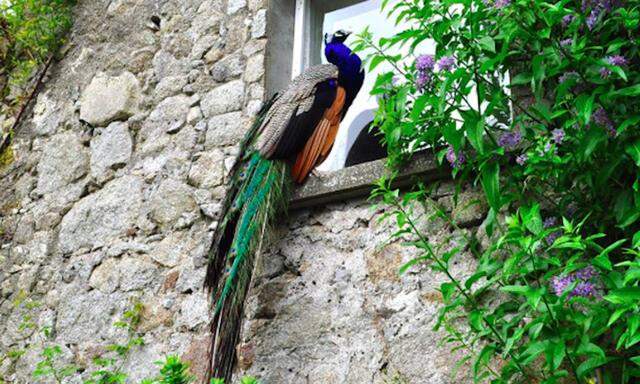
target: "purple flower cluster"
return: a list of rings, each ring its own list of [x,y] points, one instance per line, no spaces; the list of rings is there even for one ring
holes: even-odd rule
[[[583,0],[581,8],[583,13],[590,9],[591,9],[589,14],[586,20],[587,27],[591,30],[595,27],[598,22],[606,13],[610,13],[613,9],[619,7],[622,3],[618,0]]]
[[[428,85],[431,80],[432,72],[435,66],[435,61],[433,55],[420,55],[416,60],[415,66],[417,71],[418,71],[416,79],[416,88],[421,91]]]
[[[498,140],[498,145],[508,150],[516,147],[520,143],[522,139],[522,134],[518,131],[513,132],[507,132],[500,136]]]
[[[543,222],[543,227],[544,229],[548,229],[556,226],[558,221],[556,217],[547,217]],[[562,231],[555,231],[546,236],[545,240],[548,245],[552,245],[555,241],[556,239],[562,235]]]
[[[625,57],[620,55],[616,55],[612,56],[607,56],[606,60],[610,65],[617,66],[623,66],[627,64],[627,61]]]
[[[457,154],[452,146],[449,146],[449,147],[446,154],[446,158],[450,165],[455,168],[455,167],[459,167],[465,163],[466,159],[465,154],[461,151],[460,150]]]
[[[574,15],[570,14],[563,16],[562,23],[563,27],[567,27],[574,21],[576,17]]]
[[[595,26],[597,24],[598,18],[602,12],[602,8],[597,7],[593,9],[592,10],[586,20],[586,23],[589,30],[592,30]]]
[[[435,60],[433,55],[420,55],[416,60],[416,68],[418,71],[422,71],[429,72],[433,70],[435,66]]]
[[[544,147],[544,153],[548,153],[552,150],[553,146],[551,143],[552,142],[547,142]],[[555,148],[554,151],[554,153],[557,153],[557,148]]]
[[[522,154],[516,157],[516,163],[522,166],[528,161],[528,157],[527,154]]]
[[[558,221],[556,217],[552,216],[551,217],[547,217],[543,222],[543,228],[546,229],[556,226]]]
[[[441,58],[440,58],[437,63],[438,69],[442,71],[448,71],[452,70],[455,66],[456,62],[454,57],[452,56],[445,56]]]
[[[563,47],[565,47],[569,46],[573,43],[573,39],[572,38],[568,38],[560,41],[560,45]]]
[[[509,5],[510,5],[511,1],[509,0],[495,0],[493,6],[496,9],[501,9]]]
[[[551,285],[554,292],[557,296],[561,296],[567,289],[571,285],[577,282],[576,287],[567,295],[570,297],[580,296],[581,297],[594,297],[598,296],[597,287],[593,280],[599,275],[593,266],[589,266],[563,277],[557,276],[552,278]]]
[[[608,64],[612,66],[616,66],[620,67],[626,65],[627,61],[625,57],[620,55],[616,55],[612,56],[609,56],[605,58],[605,60]],[[604,67],[600,69],[600,76],[604,79],[608,78],[611,74],[612,72],[609,68],[605,67]]]
[[[427,86],[431,79],[431,77],[430,73],[422,72],[418,72],[418,74],[415,82],[416,88],[420,91],[425,90],[423,89]]]
[[[565,137],[565,131],[562,129],[555,129],[551,132],[552,136],[552,139],[555,143],[559,145],[562,144],[563,141]]]
[[[617,131],[613,122],[609,117],[604,108],[600,107],[593,113],[593,119],[595,123],[607,129],[608,134],[613,137],[617,136]]]

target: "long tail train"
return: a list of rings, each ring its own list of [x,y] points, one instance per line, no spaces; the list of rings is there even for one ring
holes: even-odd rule
[[[209,350],[209,367],[206,384],[210,382],[212,377],[221,378],[230,383],[235,361],[235,349],[240,335],[245,299],[250,286],[254,267],[266,236],[270,231],[275,215],[286,210],[291,183],[289,166],[286,162],[277,160],[267,160],[256,151],[246,151],[254,139],[258,128],[272,102],[269,102],[258,115],[240,147],[240,155],[230,173],[231,182],[222,209],[210,252],[205,286],[210,294],[214,311],[214,315],[211,325],[212,340]]]

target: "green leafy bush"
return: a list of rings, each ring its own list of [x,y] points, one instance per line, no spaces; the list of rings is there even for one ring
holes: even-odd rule
[[[497,383],[518,382],[577,382],[632,383],[640,376],[640,184],[638,180],[640,163],[640,70],[640,2],[636,0],[563,0],[556,2],[537,0],[384,0],[391,18],[409,26],[392,37],[376,40],[366,31],[361,34],[358,49],[374,48],[370,69],[386,61],[395,69],[379,76],[373,94],[384,94],[376,118],[388,144],[390,166],[395,167],[425,149],[433,152],[441,163],[449,164],[458,191],[472,184],[483,191],[490,210],[482,226],[490,243],[480,252],[476,237],[452,238],[437,246],[421,230],[424,218],[415,208],[423,207],[435,217],[447,219],[455,230],[455,221],[433,201],[431,188],[419,183],[406,195],[390,188],[390,179],[381,180],[374,195],[393,207],[398,226],[397,238],[410,237],[423,254],[403,269],[423,261],[450,279],[440,287],[444,302],[439,324],[449,332],[448,341],[469,352],[461,363],[473,359],[475,380]],[[469,278],[455,278],[450,269],[450,261],[465,248],[476,250],[478,268]],[[408,46],[414,58],[386,54],[391,47]],[[420,53],[421,45],[429,40],[436,44],[435,55]]]
[[[63,37],[71,26],[71,13],[75,0],[6,0],[0,3],[0,77],[8,75],[8,80],[1,86],[0,93],[4,98],[8,91],[8,84],[21,86],[32,75],[34,70],[48,59],[64,42]]]

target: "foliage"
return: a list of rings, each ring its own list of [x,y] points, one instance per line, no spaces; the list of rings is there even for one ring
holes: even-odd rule
[[[422,261],[449,278],[440,288],[445,303],[438,323],[449,333],[448,341],[469,352],[462,363],[472,358],[475,381],[508,382],[580,382],[631,383],[640,378],[640,183],[638,179],[640,163],[640,105],[636,102],[640,91],[640,2],[636,0],[561,0],[557,2],[538,0],[383,0],[391,18],[407,27],[392,37],[375,40],[367,30],[361,34],[357,49],[372,48],[377,52],[368,60],[370,69],[386,61],[395,69],[379,76],[373,94],[384,94],[376,118],[389,150],[389,165],[393,168],[426,149],[433,152],[441,163],[449,163],[458,191],[470,184],[482,189],[490,209],[483,225],[490,245],[479,251],[474,237],[452,238],[437,247],[422,230],[425,209],[454,226],[455,222],[433,202],[431,190],[419,182],[411,193],[402,194],[390,187],[392,177],[381,181],[373,195],[395,208],[391,214],[398,222],[397,238],[410,238],[422,254],[402,270]],[[476,250],[479,265],[473,275],[463,278],[452,273],[449,262],[466,249]],[[412,54],[395,56],[385,53],[402,45]],[[435,43],[435,55],[424,53],[425,41]]]
[[[125,384],[127,376],[123,369],[130,353],[135,348],[144,345],[143,335],[138,332],[138,327],[142,317],[143,305],[139,302],[135,302],[131,309],[124,312],[122,319],[114,323],[114,327],[127,331],[127,340],[122,344],[115,343],[108,346],[107,349],[112,354],[109,356],[101,356],[94,359],[94,363],[100,368],[90,374],[90,379],[84,382],[84,384]]]
[[[143,345],[143,335],[138,330],[144,309],[143,305],[138,301],[134,301],[131,308],[124,312],[121,320],[115,322],[114,327],[125,330],[127,334],[127,340],[122,344],[115,343],[107,346],[108,355],[101,355],[93,360],[99,369],[88,373],[89,379],[82,380],[82,370],[78,366],[64,362],[65,354],[61,346],[54,344],[54,332],[49,326],[38,327],[34,320],[41,305],[24,291],[20,291],[13,301],[14,309],[22,311],[22,320],[17,329],[27,337],[36,330],[37,345],[28,345],[21,349],[13,349],[6,351],[0,351],[0,367],[7,361],[13,366],[22,358],[29,349],[38,348],[40,357],[32,372],[32,376],[36,381],[41,379],[59,384],[67,382],[71,379],[75,382],[78,380],[84,384],[123,384],[127,382],[128,376],[123,369],[131,352],[136,348]],[[160,368],[157,377],[142,380],[140,384],[187,384],[196,382],[195,376],[190,373],[188,363],[184,362],[177,356],[169,355],[162,361],[154,362]],[[240,384],[260,384],[255,378],[247,376],[241,379]],[[11,382],[0,374],[0,384]],[[224,384],[223,380],[213,379],[212,384]]]
[[[7,96],[8,84],[18,86],[23,85],[37,67],[46,61],[51,54],[57,51],[64,42],[63,37],[71,26],[71,12],[76,0],[5,0],[0,3],[0,77],[5,74],[9,76],[9,81],[4,84],[0,83],[0,96]]]
[[[190,374],[188,364],[182,362],[178,356],[171,355],[166,357],[164,362],[159,361],[155,363],[160,366],[160,374],[157,378],[144,380],[141,384],[187,384],[195,381],[195,377]]]

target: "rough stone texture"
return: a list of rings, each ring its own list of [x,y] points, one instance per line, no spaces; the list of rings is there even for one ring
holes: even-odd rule
[[[197,208],[197,204],[189,187],[183,183],[172,179],[169,179],[162,182],[157,190],[152,194],[150,202],[151,218],[157,222],[163,224],[170,224],[185,214],[193,213]]]
[[[38,174],[37,189],[37,193],[43,194],[55,191],[64,186],[78,179],[86,174],[88,163],[88,157],[77,135],[70,133],[63,133],[48,140],[43,149],[41,158],[37,168]]]
[[[103,126],[115,120],[120,120],[125,119],[133,115],[136,111],[138,105],[140,88],[139,82],[135,76],[129,72],[124,72],[120,76],[110,77],[103,73],[98,74],[91,82],[84,91],[81,100],[80,118],[90,124],[96,126]]]
[[[91,141],[91,175],[97,178],[101,178],[109,170],[114,170],[123,167],[129,162],[132,152],[133,143],[126,123],[112,123],[106,128],[100,131]]]
[[[134,225],[141,208],[142,198],[142,180],[134,176],[127,176],[111,181],[101,190],[82,199],[65,215],[60,225],[59,245],[62,253],[71,253],[82,247],[89,247],[104,246],[111,240],[123,234]]]
[[[240,80],[235,80],[218,87],[214,89],[205,95],[202,101],[202,106],[205,117],[210,117],[221,114],[240,110],[243,103],[243,96],[245,89],[244,83]]]
[[[140,327],[146,345],[133,349],[123,366],[132,384],[158,372],[154,362],[174,353],[191,362],[193,373],[202,378],[206,365],[209,311],[206,294],[202,291],[208,247],[225,188],[225,175],[237,153],[237,145],[267,95],[264,84],[267,21],[266,0],[99,0],[79,2],[65,56],[55,63],[28,119],[14,141],[15,163],[0,170],[0,351],[27,348],[27,353],[15,363],[0,363],[0,373],[16,384],[34,383],[31,372],[39,357],[39,336],[32,330],[19,330],[24,315],[31,315],[39,326],[51,326],[56,344],[63,346],[64,360],[85,369],[69,383],[83,383],[96,368],[92,358],[106,354],[107,345],[125,340],[125,332],[112,326],[135,301],[144,306]],[[372,210],[366,201],[360,200],[293,212],[289,218],[282,217],[275,242],[265,250],[247,306],[242,342],[237,351],[239,372],[253,374],[265,384],[296,383],[383,383],[397,373],[409,383],[470,383],[466,376],[451,378],[449,373],[455,359],[432,329],[440,303],[436,289],[442,278],[424,266],[399,277],[398,267],[415,256],[415,251],[395,243],[382,246],[393,230],[392,223],[378,223],[382,210]],[[478,195],[466,190],[456,205],[446,189],[438,203],[455,212],[457,219],[470,233],[485,212],[486,204],[473,204]],[[423,224],[433,241],[458,234],[441,221]],[[339,178],[309,182],[310,189],[350,185],[348,172]],[[474,261],[465,254],[454,261],[456,273],[469,273]],[[15,299],[25,294],[42,305],[30,310],[12,305]]]

